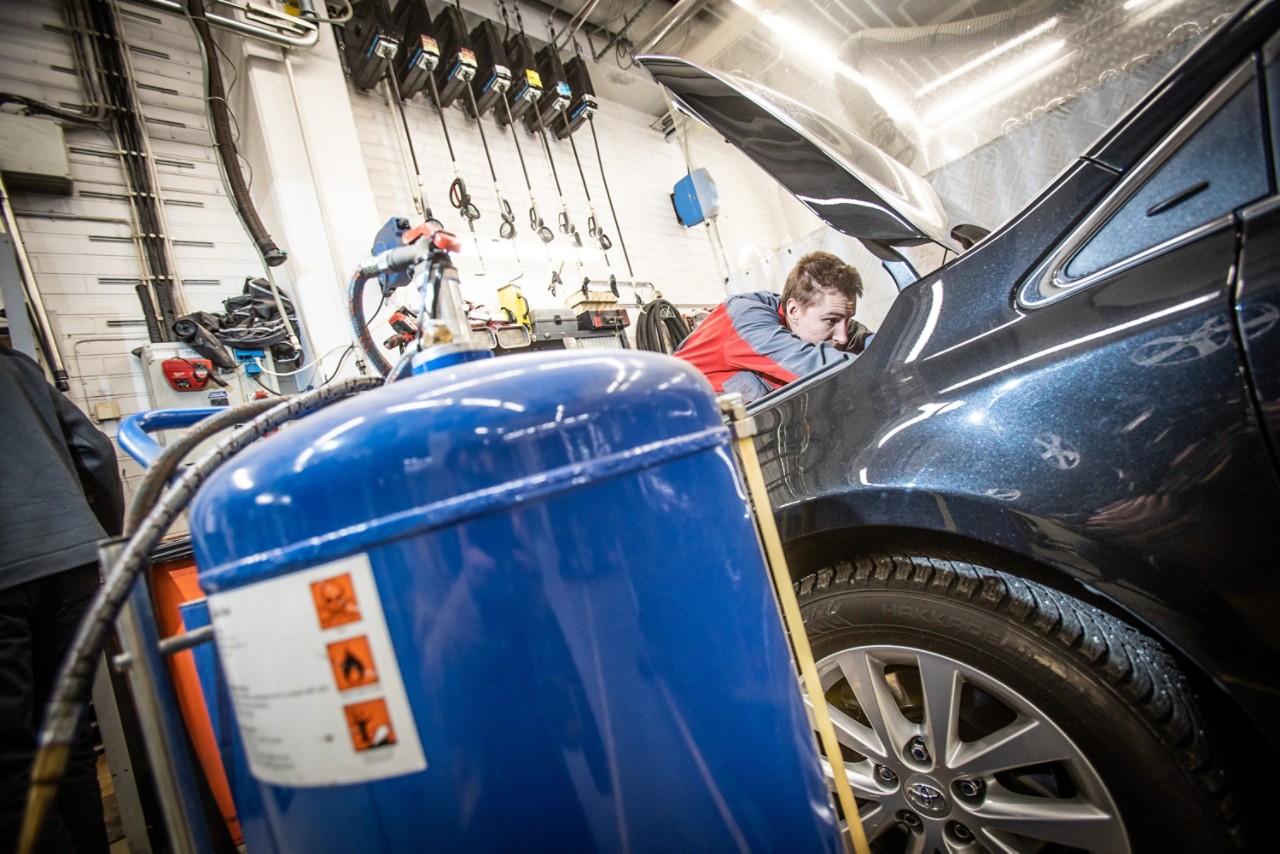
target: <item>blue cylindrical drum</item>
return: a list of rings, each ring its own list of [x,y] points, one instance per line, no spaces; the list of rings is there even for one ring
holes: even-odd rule
[[[250,852],[466,850],[837,851],[840,840],[744,492],[713,394],[703,377],[680,360],[649,353],[612,351],[490,358],[398,382],[311,415],[235,457],[203,488],[191,510],[191,529],[221,658],[257,790],[238,800]]]

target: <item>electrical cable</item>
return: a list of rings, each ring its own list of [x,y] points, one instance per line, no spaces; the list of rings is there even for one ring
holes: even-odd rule
[[[576,250],[581,241],[576,228],[572,223],[549,143],[547,129],[544,123],[540,112],[535,108],[534,112],[537,119],[538,135],[540,137],[557,192],[560,204],[560,212],[558,216],[558,225],[560,232],[574,238],[575,256],[577,256]],[[577,260],[578,268],[583,267],[579,256]]]
[[[326,386],[330,382],[336,377],[347,357],[355,349],[355,345],[352,344],[347,346],[334,369],[330,375],[322,380],[320,387]]]
[[[287,377],[294,376],[308,369],[320,364],[325,359],[334,353],[352,345],[338,345],[328,351],[305,365],[288,372],[277,372],[268,368],[264,365],[259,366],[263,372],[275,377]]]
[[[449,193],[450,202],[459,212],[466,222],[471,233],[481,267],[479,275],[483,275],[483,258],[481,253],[479,239],[473,222],[480,218],[480,212],[472,200],[460,171],[459,165],[454,152],[433,70],[426,75],[439,117],[455,177],[450,186]]]
[[[672,354],[689,335],[691,331],[675,305],[664,299],[658,298],[646,304],[639,313],[636,325],[636,341],[639,348],[653,352]]]
[[[385,77],[392,95],[394,104],[400,118],[418,189],[418,198],[415,200],[419,211],[427,222],[433,223],[442,228],[443,224],[434,217],[427,195],[422,173],[413,144],[412,136],[397,81],[392,68],[388,67]]]
[[[522,172],[530,198],[531,205],[529,212],[530,226],[544,244],[550,243],[554,238],[554,234],[538,212],[536,199],[521,146],[516,132],[516,128],[507,98],[501,98],[501,102],[507,118],[507,126],[511,128],[513,141],[515,145]],[[548,257],[550,261],[550,254],[548,249]]]
[[[604,166],[594,122],[594,118],[589,116],[587,120],[590,127],[595,151],[606,196],[615,226],[615,231],[626,262],[629,276],[634,279],[635,275],[620,225],[605,173]]]
[[[500,238],[511,240],[516,236],[515,218],[511,206],[503,196],[497,174],[480,117],[480,110],[469,80],[464,88],[472,111],[476,118],[477,127],[482,143],[502,221],[499,231]],[[519,260],[517,255],[517,264]]]
[[[381,379],[356,378],[280,401],[273,407],[254,416],[242,429],[232,434],[186,470],[167,488],[110,565],[104,567],[104,579],[79,626],[53,687],[33,764],[32,783],[21,830],[19,851],[31,854],[38,850],[44,825],[56,802],[58,785],[67,768],[77,725],[86,704],[101,650],[126,599],[149,561],[152,550],[210,475],[243,448],[287,422],[355,394],[382,385]]]
[[[562,113],[562,117],[577,169],[581,179],[589,210],[587,225],[588,235],[594,239],[601,251],[607,268],[613,269],[607,253],[612,247],[612,241],[599,225],[596,213],[583,167],[570,127],[568,113]]]
[[[246,370],[246,374],[259,386],[269,394],[279,398],[285,396],[279,391],[268,386],[254,373],[248,373]]]

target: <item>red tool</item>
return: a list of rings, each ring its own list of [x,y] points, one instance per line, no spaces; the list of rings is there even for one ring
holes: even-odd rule
[[[177,358],[164,360],[161,364],[163,376],[173,389],[180,392],[190,392],[204,390],[212,378],[212,362],[207,359],[187,359]]]
[[[401,306],[389,317],[388,323],[396,334],[383,341],[384,348],[391,349],[402,348],[415,340],[418,334],[418,327],[415,313],[405,306]]]

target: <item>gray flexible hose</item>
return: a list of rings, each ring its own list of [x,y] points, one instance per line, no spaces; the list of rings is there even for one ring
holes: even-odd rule
[[[122,606],[141,572],[147,567],[153,549],[210,474],[245,447],[286,422],[357,393],[384,384],[381,378],[354,378],[290,398],[261,413],[182,473],[162,496],[125,545],[113,565],[103,568],[105,578],[79,627],[59,673],[38,740],[38,746],[32,771],[32,783],[20,838],[20,852],[36,852],[41,830],[55,801],[58,784],[66,770],[76,726],[90,690],[99,653]]]
[[[241,424],[262,413],[279,405],[278,399],[262,399],[248,402],[212,416],[190,427],[171,443],[149,467],[130,505],[124,527],[124,537],[131,537],[137,530],[142,521],[151,510],[179,464],[197,445],[231,426]]]

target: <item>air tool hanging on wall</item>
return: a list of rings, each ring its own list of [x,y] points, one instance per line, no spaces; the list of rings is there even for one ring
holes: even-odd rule
[[[439,65],[425,78],[436,106],[455,178],[450,187],[449,194],[450,202],[466,220],[475,244],[480,263],[483,269],[483,259],[480,255],[480,244],[474,223],[481,215],[467,189],[452,145],[444,110],[469,88],[470,81],[475,77],[477,67],[475,55],[470,46],[461,13],[456,7],[445,7],[432,24],[439,38],[441,51]]]
[[[556,130],[557,138],[569,140],[572,152],[582,183],[589,210],[587,225],[588,235],[595,240],[603,255],[606,266],[610,268],[610,281],[615,281],[607,252],[612,248],[612,241],[600,225],[590,193],[588,182],[572,135],[573,131],[593,116],[598,107],[584,61],[575,55],[564,67],[566,77],[569,81],[572,95],[569,108],[559,113],[560,123]]]
[[[576,264],[581,272],[583,264],[577,250],[582,245],[580,236],[570,217],[567,204],[551,150],[547,128],[543,118],[543,113],[558,117],[569,105],[569,89],[564,80],[563,68],[554,44],[548,44],[536,54],[539,75],[544,83],[544,94],[534,109],[530,110],[525,120],[527,127],[540,139],[557,192],[561,210],[558,216],[558,226],[561,233],[572,237]]]
[[[538,209],[536,198],[516,129],[516,120],[533,108],[542,94],[541,81],[534,67],[534,53],[527,39],[521,31],[510,36],[505,43],[506,64],[511,73],[513,81],[495,114],[500,124],[506,125],[512,129],[512,141],[515,146],[526,186],[530,199],[529,219],[531,228],[545,245],[554,239],[554,232],[547,226]],[[548,248],[548,261],[551,253]]]
[[[629,276],[634,279],[635,275],[633,270],[607,180],[597,134],[594,124],[594,115],[598,105],[594,96],[594,90],[584,61],[579,57],[575,57],[565,64],[566,74],[570,82],[573,96],[572,106],[566,112],[566,122],[560,134],[561,139],[568,135],[572,145],[572,134],[584,119],[590,127],[602,183],[615,227],[615,231],[626,262]],[[574,151],[576,156],[576,145]]]
[[[498,232],[503,239],[513,239],[516,234],[515,217],[511,207],[503,195],[481,119],[488,112],[499,102],[505,103],[505,95],[511,84],[511,73],[507,66],[502,42],[494,22],[484,18],[472,31],[471,36],[477,63],[478,79],[482,81],[481,95],[477,97],[473,88],[468,81],[465,92],[467,99],[466,108],[475,119],[487,161],[502,222]],[[456,9],[447,10],[461,15]]]
[[[401,38],[398,50],[388,66],[385,76],[391,100],[400,119],[404,140],[402,155],[406,153],[410,160],[411,177],[417,184],[416,207],[425,220],[439,228],[444,228],[434,214],[427,195],[424,178],[402,101],[420,92],[432,70],[439,63],[439,50],[433,37],[429,35],[431,22],[424,0],[404,0],[395,12],[394,25]]]
[[[510,35],[505,42],[505,50],[508,61],[508,67],[512,70],[513,80],[508,100],[509,108],[508,115],[497,114],[498,121],[502,124],[514,125],[514,121],[523,119],[528,112],[533,109],[543,94],[543,85],[536,69],[535,53],[521,26],[519,31]]]

